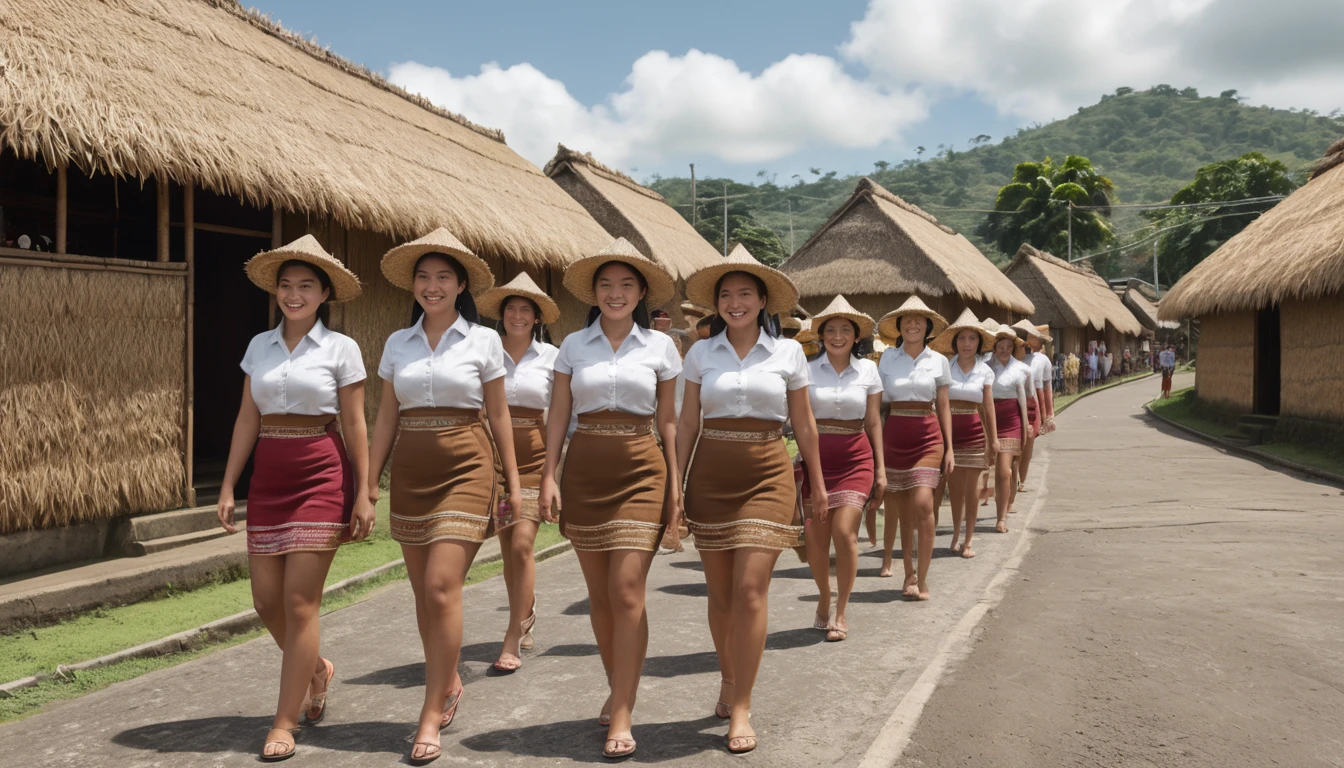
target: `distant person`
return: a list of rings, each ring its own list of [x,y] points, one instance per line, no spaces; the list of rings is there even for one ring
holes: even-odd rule
[[[1162,375],[1161,392],[1164,399],[1170,397],[1171,384],[1176,362],[1175,346],[1169,344],[1159,355],[1159,363]]]
[[[1094,347],[1089,350],[1086,358],[1087,368],[1087,379],[1089,387],[1094,387],[1097,383],[1099,368],[1099,357],[1096,348]]]
[[[655,309],[650,312],[650,317],[653,330],[664,333],[668,333],[671,329],[672,325],[672,319],[669,313],[662,309]]]

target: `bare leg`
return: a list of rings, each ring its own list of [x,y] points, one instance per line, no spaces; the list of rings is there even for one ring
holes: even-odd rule
[[[959,543],[963,520],[965,516],[958,493],[961,489],[958,482],[959,478],[956,469],[951,476],[943,475],[949,495],[952,520],[952,537],[949,547],[952,552],[960,553]]]
[[[1013,485],[1013,468],[1016,457],[1009,453],[1002,452],[997,455],[996,486],[995,498],[997,515],[996,530],[1000,532],[1007,532],[1007,520]]]
[[[884,503],[883,557],[880,576],[889,577],[894,575],[893,562],[893,555],[896,538],[901,531],[900,520],[900,509],[896,499],[896,494],[894,492],[885,494]]]
[[[612,626],[610,645],[612,649],[611,706],[608,738],[630,739],[633,713],[640,677],[647,650],[648,628],[645,610],[645,581],[655,552],[624,549],[609,552],[608,580],[608,602],[611,608]]]
[[[877,518],[877,507],[875,506],[868,509],[863,516],[870,547],[876,546],[877,542],[876,526]]]
[[[774,565],[779,555],[778,551],[755,548],[738,548],[735,553],[733,565],[733,624],[732,651],[736,673],[730,723],[728,734],[730,741],[744,737],[755,737],[749,721],[753,690],[763,653],[768,629],[768,590]]]
[[[499,533],[506,588],[508,595],[510,611],[510,620],[497,665],[506,669],[517,669],[521,664],[519,644],[523,635],[523,623],[530,618],[535,602],[536,567],[533,553],[538,526],[533,520],[520,520]]]
[[[708,595],[708,621],[714,646],[721,670],[721,685],[719,701],[732,705],[733,699],[728,689],[735,688],[736,672],[735,660],[732,653],[733,637],[734,593],[733,586],[735,553],[742,550],[708,551],[702,549],[699,553],[703,563]]]
[[[831,536],[835,548],[836,560],[837,594],[835,627],[847,631],[846,608],[856,580],[858,563],[858,552],[857,531],[862,512],[858,507],[847,506],[832,510],[830,518],[831,522]]]
[[[318,552],[295,552],[274,558],[284,561],[282,583],[284,626],[283,655],[278,703],[271,729],[289,730],[298,727],[297,717],[314,676],[314,670],[320,662],[320,611],[323,587],[335,550]]]
[[[831,599],[830,574],[830,555],[832,532],[832,518],[828,517],[827,522],[821,522],[815,518],[810,519],[806,529],[808,563],[819,594],[816,610],[816,622],[814,626],[825,626],[829,620]]]
[[[1017,493],[1017,489],[1021,481],[1020,474],[1020,456],[1014,456],[1012,464],[1012,480],[1008,497],[1008,510],[1009,514],[1015,513],[1015,501]]]
[[[953,470],[950,484],[954,517],[964,520],[965,528],[965,537],[960,553],[964,557],[969,558],[975,556],[971,546],[978,514],[977,490],[982,470],[958,467]]]
[[[447,538],[421,546],[403,546],[409,572],[418,571],[422,596],[417,607],[424,615],[426,662],[426,688],[415,741],[424,744],[439,745],[440,724],[449,694],[456,690],[457,672],[463,636],[462,590],[468,570],[480,544]],[[416,745],[411,754],[418,757],[435,750]]]
[[[921,600],[929,600],[929,592],[927,586],[927,576],[932,555],[936,529],[934,521],[934,506],[933,489],[919,486],[900,493],[904,521],[908,521],[912,540],[910,545],[904,544],[905,538],[903,531],[903,546],[906,546],[906,566],[908,579],[914,566],[915,590],[913,596]],[[916,562],[912,556],[917,551],[918,558]]]
[[[589,552],[576,551],[589,594],[589,617],[610,690],[613,680],[613,660],[612,635],[613,621],[609,587],[610,551]],[[610,716],[613,696],[611,690],[600,714],[604,716]]]
[[[1027,438],[1024,436],[1022,453],[1019,460],[1018,473],[1018,479],[1019,483],[1024,485],[1026,483],[1030,462],[1033,455],[1034,447],[1035,437]]]
[[[918,520],[911,506],[911,490],[899,491],[894,494],[896,501],[895,506],[899,512],[900,526],[900,537],[902,549],[904,572],[903,592],[908,596],[917,596],[917,593],[913,593],[918,579],[915,564],[916,548],[915,537],[918,530]]]

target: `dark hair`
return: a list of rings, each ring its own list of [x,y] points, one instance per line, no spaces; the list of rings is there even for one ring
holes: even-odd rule
[[[500,303],[498,309],[499,319],[496,323],[496,329],[501,336],[505,336],[506,332],[503,319],[505,306],[514,298],[526,300],[531,306],[535,316],[539,321],[543,315],[537,302],[529,297],[515,294],[506,296]],[[532,335],[536,341],[549,342],[549,335],[546,330],[544,322],[538,322],[534,325]]]
[[[926,325],[924,344],[926,346],[932,341],[934,337],[933,333],[934,321],[930,318],[925,317]],[[897,316],[895,324],[898,336],[903,337],[902,328],[901,328],[905,315]]]
[[[469,276],[464,266],[455,258],[447,254],[438,252],[430,252],[422,255],[417,260],[413,269],[413,273],[418,270],[421,263],[428,258],[435,257],[443,259],[454,273],[458,282],[465,287],[458,293],[454,306],[458,313],[471,324],[480,324],[479,314],[473,297],[470,290]],[[413,305],[410,324],[414,325],[425,313],[417,300]]]
[[[651,317],[656,319],[667,318],[671,319],[671,315],[667,311],[660,308],[654,309],[650,312]]]
[[[321,303],[317,310],[317,319],[325,325],[329,325],[330,311],[329,302],[337,297],[329,277],[325,271],[313,263],[304,260],[290,259],[282,263],[276,273],[277,284],[281,274],[287,269],[294,266],[306,268],[315,274],[318,280],[320,287],[329,291],[328,300]],[[284,318],[283,313],[278,313],[277,322],[277,327],[282,323]]]
[[[952,337],[952,350],[954,356],[959,356],[959,351],[957,348],[957,340],[963,331],[976,329],[972,328],[962,328]],[[977,346],[976,355],[977,357],[985,351],[984,346],[984,335],[978,331],[976,333]]]
[[[749,277],[755,284],[759,295],[768,302],[768,293],[766,285],[762,279],[753,273],[739,270],[726,273],[716,281],[713,294],[715,311],[710,324],[710,336],[715,336],[727,329],[726,323],[718,313],[718,295],[722,288],[723,281],[730,276],[741,275]],[[773,338],[778,338],[780,334],[780,320],[778,315],[770,315],[767,308],[763,308],[758,314],[757,325]]]
[[[873,347],[871,338],[862,338],[857,323],[848,318],[832,317],[821,323],[816,333],[824,351],[825,345],[823,332],[826,325],[833,320],[846,320],[854,330],[855,342],[851,345],[850,354],[856,358],[863,358],[872,353]]]
[[[648,285],[647,280],[641,271],[626,262],[618,260],[612,260],[602,264],[594,271],[591,287],[595,289],[596,283],[601,273],[609,266],[618,265],[626,267],[634,273],[641,289],[647,295]],[[645,298],[640,298],[632,314],[635,324],[646,330],[651,327],[650,313]],[[601,311],[598,306],[592,306],[585,321],[584,328],[588,327],[600,317]]]

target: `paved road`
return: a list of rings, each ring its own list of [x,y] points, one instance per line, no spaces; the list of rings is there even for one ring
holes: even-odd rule
[[[1141,404],[1158,392],[1152,378],[1080,401],[1060,418],[1060,431],[1047,440],[1051,467],[1046,510],[1034,523],[1031,548],[1015,585],[981,625],[970,655],[947,676],[927,706],[899,765],[915,768],[953,766],[1344,766],[1344,555],[1344,491],[1222,452],[1141,416]]]

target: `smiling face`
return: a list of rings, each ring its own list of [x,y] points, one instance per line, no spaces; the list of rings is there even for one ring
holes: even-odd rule
[[[904,342],[908,344],[916,344],[921,345],[925,342],[931,321],[921,315],[908,315],[899,318],[899,328]]]
[[[994,348],[996,355],[1001,362],[1006,362],[1012,355],[1015,345],[1015,340],[1006,338],[998,338],[995,343]]]
[[[732,272],[721,278],[716,299],[716,309],[728,328],[742,329],[756,326],[758,316],[765,307],[767,300],[756,280],[749,274],[741,272]]]
[[[294,264],[283,268],[277,276],[277,303],[287,321],[294,322],[306,321],[318,312],[319,307],[330,297],[330,289],[322,286],[321,278],[315,267]]]
[[[436,255],[426,255],[418,261],[415,268],[413,290],[414,296],[426,315],[432,316],[445,312],[455,307],[457,296],[467,287],[465,282],[461,281],[447,258]]]
[[[531,300],[525,297],[517,296],[510,296],[504,303],[501,313],[504,328],[507,335],[511,337],[530,337],[540,322],[535,306]]]
[[[610,320],[623,320],[631,316],[640,301],[645,297],[647,290],[641,284],[641,276],[633,267],[619,262],[613,262],[605,265],[595,274],[593,290],[597,300],[597,305],[603,316]]]
[[[850,355],[856,340],[856,330],[853,322],[843,317],[829,318],[822,326],[820,337],[824,346],[828,353]]]
[[[957,353],[962,359],[969,359],[978,354],[980,348],[981,338],[980,334],[976,331],[972,329],[963,329],[957,333],[954,342]]]

